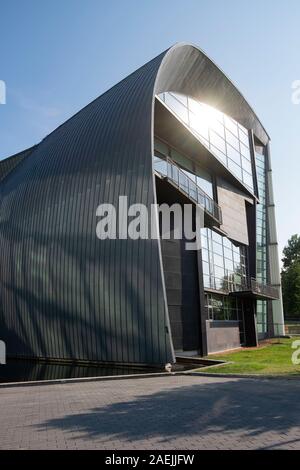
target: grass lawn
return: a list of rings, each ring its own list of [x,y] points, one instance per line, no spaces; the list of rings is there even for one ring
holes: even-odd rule
[[[226,364],[218,367],[204,368],[198,370],[199,372],[240,374],[282,375],[295,376],[300,374],[300,364],[295,366],[292,362],[292,354],[297,350],[292,348],[292,343],[297,340],[300,340],[300,337],[294,337],[291,339],[276,339],[263,343],[257,348],[250,348],[241,350],[234,352],[211,355],[207,358],[222,360],[232,362],[232,364]],[[298,357],[300,360],[300,353]]]

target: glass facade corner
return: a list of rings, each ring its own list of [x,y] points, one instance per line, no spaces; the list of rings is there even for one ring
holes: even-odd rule
[[[266,201],[266,160],[264,147],[260,146],[255,146],[255,158],[257,178],[259,202],[256,209],[256,226],[257,224],[256,233],[256,279],[263,284],[267,284],[267,224]],[[267,301],[257,300],[257,322],[258,334],[263,336],[267,331]]]

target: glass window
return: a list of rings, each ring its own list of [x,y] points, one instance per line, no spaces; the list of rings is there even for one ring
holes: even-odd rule
[[[228,290],[228,281],[231,282],[235,281],[241,283],[241,275],[246,275],[246,270],[245,266],[246,262],[246,251],[245,247],[239,245],[239,246],[234,245],[231,241],[210,229],[207,228],[202,230],[202,240],[210,241],[208,242],[209,249],[204,251],[203,261],[210,264],[211,288],[219,290]],[[238,275],[235,279],[234,272]]]
[[[251,162],[246,159],[243,156],[242,158],[242,164],[243,170],[247,171],[251,176],[252,174],[252,167]],[[251,177],[252,179],[252,176]]]
[[[196,182],[196,176],[192,173],[189,171],[182,169],[182,170],[191,181]]]
[[[202,248],[206,249],[207,251],[208,249],[208,241],[206,237],[202,235],[201,240]]]
[[[240,147],[240,149],[242,154],[247,160],[251,161],[251,156],[250,152],[249,147],[244,146],[241,142]]]
[[[236,301],[236,298],[229,298],[223,295],[209,294],[205,294],[205,308],[208,314],[208,318],[212,321],[239,321],[240,335],[242,344],[244,340],[244,326],[243,301],[241,300]],[[259,307],[258,311],[260,312],[263,310]]]
[[[198,186],[209,196],[213,199],[213,189],[212,176],[206,171],[198,166],[196,166],[196,181]]]
[[[236,150],[230,145],[227,145],[227,156],[234,162],[238,165],[240,166],[241,164],[241,157],[240,153]]]
[[[221,245],[223,244],[222,241],[222,236],[218,233],[214,231],[211,230],[210,232],[212,240],[216,242]]]
[[[168,174],[167,161],[162,159],[158,157],[154,157],[153,162],[153,168],[160,173],[165,176],[169,175]]]
[[[232,259],[233,254],[231,249],[226,247],[225,245],[224,247],[224,256],[229,259]]]
[[[188,106],[188,97],[185,95],[180,94],[178,93],[170,92],[170,95],[174,97],[179,101],[186,107]]]
[[[183,105],[180,101],[169,93],[165,93],[165,101],[166,105],[170,107],[177,116],[186,123],[188,123],[188,111],[187,107]]]
[[[230,118],[228,116],[224,115],[225,127],[229,130],[237,137],[238,137],[238,130],[237,123]]]
[[[193,164],[191,160],[184,155],[183,155],[176,150],[172,148],[170,149],[170,153],[172,160],[174,160],[177,164],[190,171],[193,172]]]
[[[203,114],[203,108],[202,104],[197,101],[194,99],[190,97],[188,97],[188,103],[190,111],[197,116]]]
[[[168,92],[160,95],[164,101],[197,135],[202,144],[206,146],[210,151],[242,181],[253,191],[252,172],[249,135],[248,130],[234,120],[223,113],[211,107],[192,98],[176,93]],[[258,148],[259,156],[256,163],[258,167],[263,165],[263,156]],[[247,172],[250,176],[243,174],[243,171]],[[204,189],[205,192],[209,193]]]
[[[213,124],[213,130],[223,139],[225,139],[225,129],[224,125],[223,120],[219,121],[220,120],[215,120]]]
[[[238,125],[239,129],[239,138],[241,142],[242,143],[247,147],[249,148],[249,137],[248,132],[245,128],[245,131],[242,131],[240,125]]]
[[[209,136],[209,129],[208,125],[203,116],[197,116],[191,113],[190,116],[190,127],[201,136],[205,139],[208,144]]]
[[[226,166],[227,166],[227,158],[225,154],[218,149],[212,145],[210,145],[210,148],[213,154]]]
[[[210,280],[210,276],[206,275],[203,275],[204,288],[212,288],[211,285]]]
[[[222,245],[218,244],[220,243],[213,242],[213,252],[218,255],[223,256],[223,249]]]
[[[168,156],[168,154],[169,150],[167,145],[161,141],[159,139],[155,138],[154,143],[154,149],[163,155]]]
[[[231,272],[235,271],[234,270],[233,261],[226,258],[225,259],[225,270],[227,270]]]
[[[209,275],[210,273],[209,264],[207,262],[203,261],[203,272],[205,275]]]
[[[243,182],[248,186],[252,188],[253,187],[253,183],[252,176],[248,173],[245,171],[243,171]]]
[[[208,263],[209,261],[208,251],[207,250],[202,248],[202,260]]]
[[[237,137],[233,135],[230,131],[226,129],[226,142],[230,144],[233,147],[239,152],[240,147],[239,146],[239,141]]]
[[[213,310],[213,316],[214,320],[219,321],[226,320],[225,313],[224,309],[220,308],[217,308]]]
[[[214,265],[216,266],[223,267],[224,263],[224,261],[223,257],[215,253],[214,254]]]
[[[215,277],[219,280],[223,280],[225,272],[224,273],[224,268],[221,266],[219,266],[215,265],[214,268],[214,273]]]
[[[241,259],[241,256],[239,252],[233,252],[233,258],[235,263],[240,263]]]
[[[215,147],[225,154],[226,152],[225,140],[212,130],[210,130],[210,143]]]
[[[240,166],[235,163],[230,159],[228,159],[228,168],[240,179],[242,179],[242,170]]]

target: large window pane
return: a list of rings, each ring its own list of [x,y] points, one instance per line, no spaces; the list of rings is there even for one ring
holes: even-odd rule
[[[213,189],[212,176],[206,171],[197,166],[196,169],[196,181],[198,186],[209,196],[213,199]]]
[[[232,282],[241,283],[241,276],[246,274],[246,270],[245,266],[246,260],[245,254],[246,252],[245,247],[235,245],[228,239],[215,232],[210,229],[203,229],[202,234],[202,240],[209,241],[209,243],[206,242],[206,246],[208,246],[208,250],[204,250],[203,262],[208,263],[210,267],[211,285],[213,289],[222,290],[227,290]],[[205,266],[205,273],[208,274],[207,270],[207,266]]]
[[[162,94],[163,101],[196,133],[200,141],[226,166],[253,192],[251,157],[249,135],[248,130],[231,118],[210,106],[199,102],[193,98],[171,92]],[[263,156],[260,151],[257,160],[257,166],[262,168],[263,162]],[[243,171],[247,172],[250,176],[243,174]],[[205,193],[209,191],[204,189]]]
[[[180,101],[170,94],[166,92],[165,101],[166,105],[170,107],[173,111],[174,113],[178,115],[180,119],[181,119],[186,123],[188,123],[188,112],[187,107],[183,105]]]
[[[227,156],[235,163],[240,166],[241,166],[241,156],[239,152],[230,145],[227,145]]]
[[[197,116],[191,113],[190,114],[190,127],[206,140],[208,143],[209,137],[209,129],[208,125],[203,116]]]
[[[248,173],[245,171],[243,171],[243,182],[248,186],[252,188],[253,186],[253,184],[252,175]]]
[[[225,126],[226,128],[232,132],[232,134],[238,137],[238,130],[237,123],[235,122],[230,118],[225,115],[224,114]]]
[[[212,130],[210,130],[210,143],[213,145],[223,153],[226,153],[226,149],[225,140],[218,135],[217,133]]]
[[[240,179],[242,179],[242,170],[240,166],[235,163],[230,159],[228,159],[228,168]]]
[[[226,142],[230,144],[233,147],[239,152],[240,149],[239,145],[239,141],[237,137],[233,135],[230,131],[226,129]]]
[[[241,126],[239,124],[239,138],[242,143],[247,147],[249,147],[249,136],[247,130],[246,132],[246,128],[245,131],[243,131],[241,130]]]

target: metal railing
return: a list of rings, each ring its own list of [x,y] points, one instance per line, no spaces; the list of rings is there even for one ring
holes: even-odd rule
[[[250,284],[249,286],[252,292],[263,295],[267,297],[269,297],[277,299],[279,298],[279,292],[277,288],[273,286],[266,284],[264,284],[258,281],[254,278],[250,278],[249,280]]]
[[[279,299],[279,292],[277,288],[270,285],[260,283],[257,279],[247,277],[242,279],[241,276],[237,276],[234,274],[228,274],[221,279],[216,278],[213,276],[210,277],[210,286],[208,288],[215,290],[219,290],[228,293],[247,292],[252,293],[271,299]]]
[[[246,277],[242,282],[238,284],[234,283],[230,284],[232,288],[231,292],[241,292],[248,291],[261,296],[272,299],[279,299],[279,293],[277,288],[270,285],[261,283],[257,279],[253,278]]]
[[[169,158],[165,160],[155,156],[154,159],[154,170],[170,180],[173,183],[191,199],[198,204],[211,216],[220,224],[222,224],[222,216],[221,209],[215,201],[211,198],[177,165]]]

